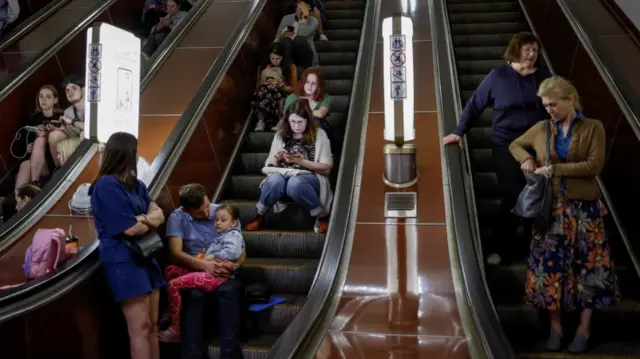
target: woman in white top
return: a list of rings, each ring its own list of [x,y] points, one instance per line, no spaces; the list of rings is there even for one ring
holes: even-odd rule
[[[262,226],[264,217],[271,207],[277,212],[284,209],[280,202],[283,198],[288,197],[299,204],[308,211],[312,217],[316,217],[316,224],[314,230],[319,233],[325,233],[328,225],[326,219],[330,210],[333,196],[328,177],[333,167],[333,160],[330,141],[325,132],[313,121],[312,113],[307,99],[300,99],[289,106],[284,115],[283,122],[273,140],[270,152],[262,172],[268,176],[261,184],[262,191],[257,205],[258,216],[244,228],[249,231],[259,230]]]

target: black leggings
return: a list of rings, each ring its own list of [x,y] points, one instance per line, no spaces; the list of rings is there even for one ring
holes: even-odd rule
[[[520,167],[520,163],[514,158],[506,146],[494,146],[492,149],[492,157],[494,169],[497,176],[501,202],[499,213],[494,226],[495,234],[494,243],[488,243],[486,250],[490,253],[498,253],[501,257],[505,258],[520,257],[519,249],[523,246],[530,233],[531,227],[530,221],[524,221],[511,213],[519,195],[527,182]],[[525,238],[517,238],[517,227],[524,222],[525,230]]]
[[[295,40],[286,37],[282,37],[279,42],[284,46],[286,52],[285,56],[289,59],[299,68],[303,68],[305,69],[312,66],[314,54],[306,39],[301,37],[296,37]]]

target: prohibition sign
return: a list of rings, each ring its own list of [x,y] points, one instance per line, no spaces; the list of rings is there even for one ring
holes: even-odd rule
[[[391,53],[391,63],[395,66],[400,66],[404,65],[406,61],[406,57],[404,53],[404,52],[399,51],[395,51]]]

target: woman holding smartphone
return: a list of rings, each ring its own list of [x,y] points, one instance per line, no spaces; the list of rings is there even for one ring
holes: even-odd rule
[[[57,126],[60,126],[59,94],[55,87],[51,85],[45,85],[40,88],[36,97],[36,108],[33,114],[24,121],[24,125],[19,134],[27,141],[19,141],[27,146],[20,152],[25,154],[20,165],[18,174],[16,178],[15,188],[19,188],[28,183],[33,183],[40,187],[40,176],[49,174],[49,170],[47,162],[52,162],[52,157],[48,149],[47,141],[48,133]]]

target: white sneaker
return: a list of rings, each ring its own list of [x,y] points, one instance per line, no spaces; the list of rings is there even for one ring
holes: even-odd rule
[[[266,125],[265,122],[263,120],[259,120],[255,128],[255,131],[260,132],[266,131],[265,130]]]
[[[320,41],[328,41],[328,39],[326,35],[324,34],[320,34],[319,37]]]
[[[501,257],[497,254],[493,253],[494,254],[490,254],[487,258],[487,263],[490,265],[496,266],[500,265],[501,261]]]

